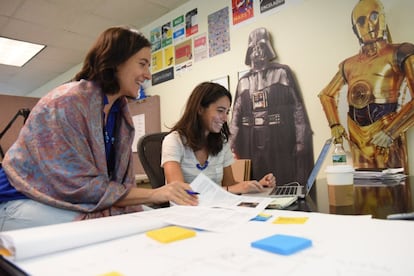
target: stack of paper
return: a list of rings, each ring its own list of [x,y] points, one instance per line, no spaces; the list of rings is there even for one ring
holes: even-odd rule
[[[407,175],[403,174],[404,170],[403,168],[396,168],[394,169],[388,169],[376,171],[374,170],[356,170],[354,173],[354,178],[357,179],[388,179],[401,180],[407,177]]]

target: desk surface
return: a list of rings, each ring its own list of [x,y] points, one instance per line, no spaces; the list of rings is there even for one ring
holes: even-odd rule
[[[366,214],[370,214],[375,218],[385,219],[388,214],[410,212],[414,211],[414,198],[412,194],[414,187],[414,176],[410,176],[405,179],[400,181],[390,181],[370,180],[366,179],[360,180],[355,180],[354,193],[354,205],[350,206],[330,206],[328,200],[328,192],[326,179],[318,179],[315,184],[310,193],[305,200],[301,200],[287,209],[291,210],[310,211],[323,213],[338,214],[350,214],[355,215]]]
[[[136,234],[42,256],[16,262],[17,264],[32,275],[122,275],[126,276],[143,274],[164,276],[223,275],[245,276],[256,275],[273,275],[277,274],[293,276],[311,275],[356,275],[397,276],[414,275],[414,263],[410,254],[414,245],[414,223],[407,221],[395,221],[372,219],[366,216],[330,215],[320,213],[277,210],[270,210],[266,212],[274,216],[266,221],[250,221],[236,231],[222,232],[198,231],[195,237],[166,244],[155,241],[137,230]],[[280,255],[250,247],[251,242],[277,234],[292,235],[312,240],[312,247],[288,256]],[[104,218],[102,222],[107,221],[106,228],[112,226],[113,230],[130,229],[155,218],[152,211],[135,214]],[[282,216],[289,222],[295,217],[307,219],[305,223],[273,223]],[[62,230],[60,242],[65,238]],[[99,225],[93,228],[99,231]],[[71,234],[77,228],[72,228]],[[100,218],[92,221],[99,222]]]
[[[227,213],[223,210],[189,207],[166,208],[117,216],[30,229],[14,231],[14,240],[21,259],[15,262],[19,266],[32,275],[136,275],[140,273],[165,276],[206,275],[269,275],[278,274],[299,276],[311,272],[318,275],[377,275],[381,276],[398,275],[414,275],[414,263],[410,254],[414,245],[414,223],[410,221],[394,221],[379,219],[373,219],[369,216],[331,215],[322,213],[368,213],[378,217],[383,216],[387,213],[406,211],[412,208],[411,186],[407,183],[412,179],[394,185],[379,183],[358,183],[355,187],[355,204],[348,211],[333,209],[327,203],[326,180],[318,181],[308,198],[297,203],[296,208],[302,208],[312,212],[307,212],[280,210],[266,210],[269,220],[247,221],[235,229],[224,231],[198,231],[195,237],[167,244],[160,243],[148,237],[144,232],[165,226],[168,217],[181,215],[188,222],[193,220],[225,225],[229,216],[217,220],[218,212]],[[289,256],[275,254],[252,247],[250,243],[277,234],[288,235],[309,239],[313,242],[311,247]],[[29,250],[39,249],[41,254],[23,258]],[[48,254],[44,250],[46,243],[55,250]],[[71,245],[63,248],[58,244]],[[230,216],[238,216],[237,211]]]

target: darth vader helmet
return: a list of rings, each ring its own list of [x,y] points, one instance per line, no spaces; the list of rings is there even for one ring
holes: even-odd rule
[[[275,58],[276,56],[275,52],[271,44],[269,32],[264,28],[259,28],[252,31],[249,35],[248,43],[248,47],[245,58],[245,64],[254,68],[255,64],[259,64],[266,63],[271,60]]]

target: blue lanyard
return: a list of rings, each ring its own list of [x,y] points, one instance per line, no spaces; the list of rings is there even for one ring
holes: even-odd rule
[[[116,100],[112,106],[108,114],[108,117],[103,127],[103,131],[105,146],[105,150],[108,169],[108,172],[111,173],[114,167],[114,153],[113,146],[115,142],[115,125],[118,112],[119,114],[120,108],[120,101]],[[104,105],[108,104],[108,100],[106,95],[104,95]],[[105,114],[103,114],[104,122],[105,120]]]

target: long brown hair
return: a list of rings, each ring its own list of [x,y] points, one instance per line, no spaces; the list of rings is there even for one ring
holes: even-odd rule
[[[185,137],[184,143],[194,151],[197,151],[206,146],[209,153],[213,155],[217,155],[222,150],[224,142],[228,141],[230,135],[230,131],[227,122],[224,123],[220,133],[209,133],[206,139],[204,135],[202,119],[198,112],[201,107],[206,108],[211,104],[217,101],[219,98],[226,97],[232,102],[232,97],[230,92],[226,88],[219,84],[210,82],[203,82],[196,86],[192,92],[187,102],[183,115],[171,130],[172,131],[177,131],[181,136]]]
[[[132,56],[145,47],[151,47],[151,44],[147,38],[137,31],[123,26],[118,27],[112,27],[103,32],[98,38],[95,43],[91,48],[85,58],[81,71],[76,74],[74,80],[78,81],[82,79],[96,82],[105,94],[114,94],[118,92],[120,88],[118,80],[116,76],[117,66],[118,66],[126,61]]]

